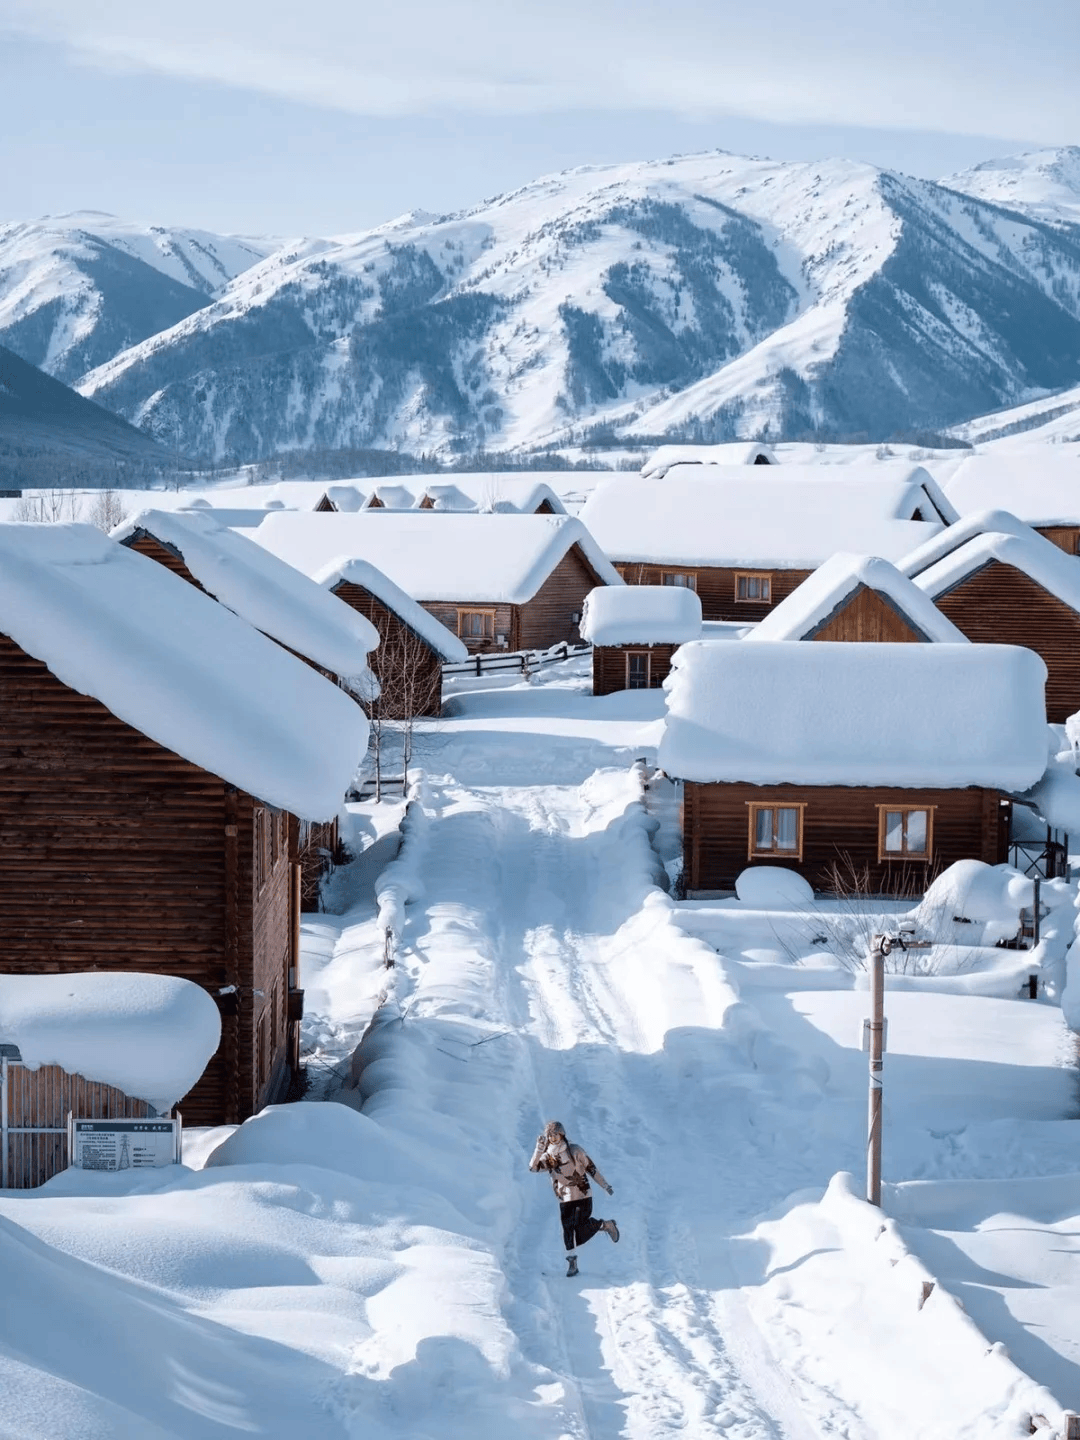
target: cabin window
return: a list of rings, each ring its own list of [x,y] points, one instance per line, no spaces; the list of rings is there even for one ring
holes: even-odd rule
[[[495,633],[495,610],[463,610],[458,611],[458,634],[461,639],[477,641],[494,641]]]
[[[683,588],[696,591],[697,587],[697,577],[695,572],[664,571],[661,575],[661,585]]]
[[[650,689],[651,673],[651,657],[647,650],[626,652],[626,689]]]
[[[771,574],[762,573],[737,572],[735,578],[735,601],[763,604],[771,604]]]
[[[749,804],[749,834],[748,855],[750,859],[758,856],[785,857],[801,860],[803,844],[803,811],[805,807],[801,804],[785,806]]]
[[[879,861],[914,859],[929,859],[932,851],[933,807],[909,808],[905,807],[879,806]]]

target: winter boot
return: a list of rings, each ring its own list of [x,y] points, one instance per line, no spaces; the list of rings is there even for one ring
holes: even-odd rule
[[[578,1266],[576,1254],[569,1254],[567,1257],[568,1263],[567,1278],[572,1278],[578,1276]]]
[[[604,1231],[614,1243],[618,1243],[620,1236],[619,1227],[614,1219],[609,1219],[601,1222],[601,1227]]]

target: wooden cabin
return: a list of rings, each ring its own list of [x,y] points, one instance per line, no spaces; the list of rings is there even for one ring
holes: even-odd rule
[[[1026,533],[979,533],[915,576],[914,582],[967,638],[975,643],[1023,645],[1040,655],[1047,668],[1046,704],[1048,721],[1061,724],[1080,709],[1080,567],[1055,544],[1025,527]]]
[[[779,462],[775,453],[769,446],[759,442],[740,441],[708,445],[677,444],[661,446],[643,465],[640,472],[643,477],[661,479],[673,468],[680,465],[731,466],[752,466],[775,465]]]
[[[878,557],[839,554],[829,559],[746,635],[750,641],[808,641],[862,643],[963,643],[966,637],[936,607],[929,597],[893,564]]]
[[[211,596],[335,684],[341,684],[359,703],[374,694],[367,656],[379,643],[379,634],[362,615],[343,614],[321,588],[251,540],[248,533],[226,528],[212,510],[201,508],[193,512],[141,511],[113,530],[113,538]],[[339,852],[337,817],[315,826],[293,816],[288,823],[290,857],[301,865],[301,901],[303,910],[317,910],[321,884]]]
[[[410,510],[415,509],[482,513],[566,514],[566,506],[549,480],[534,473],[479,472],[448,475],[418,475],[383,481],[375,480],[339,483],[327,488],[327,508],[351,514],[366,509]]]
[[[963,857],[994,864],[1007,860],[1011,797],[1037,784],[1046,769],[1045,668],[1032,652],[1010,646],[746,642],[720,645],[697,643],[681,647],[668,688],[668,715],[659,751],[659,766],[683,784],[684,876],[689,895],[731,893],[741,872],[751,866],[783,866],[802,875],[816,890],[888,895],[921,893],[935,873]]]
[[[660,688],[667,677],[675,650],[682,644],[702,638],[701,604],[694,591],[669,587],[627,586],[602,586],[587,596],[581,630],[582,638],[593,647],[593,695],[605,695],[625,690]]]
[[[837,550],[876,554],[895,560],[941,530],[941,522],[922,482],[908,470],[902,475],[872,473],[852,479],[852,467],[779,466],[765,471],[740,467],[674,465],[661,479],[618,475],[597,486],[580,515],[627,584],[691,588],[699,595],[704,620],[750,624],[763,619]]]
[[[1041,447],[1038,453],[1025,452],[973,455],[963,461],[946,483],[946,494],[963,519],[991,508],[1008,512],[1072,557],[1080,554],[1080,461],[1074,455],[1056,454],[1048,447]]]
[[[309,575],[318,575],[342,559],[364,560],[372,564],[461,641],[469,653],[543,649],[577,640],[586,595],[597,586],[622,582],[584,525],[568,516],[445,513],[436,511],[396,512],[386,509],[339,515],[281,514],[270,517],[256,534],[258,542]]]
[[[0,973],[29,975],[106,969],[180,976],[206,988],[222,1011],[222,1044],[183,1107],[190,1124],[236,1123],[283,1094],[299,1062],[299,868],[290,863],[289,816],[320,823],[334,817],[367,744],[367,718],[352,700],[225,608],[158,565],[87,526],[0,526],[0,881]]]
[[[364,617],[378,631],[379,643],[371,658],[371,667],[379,683],[379,697],[373,704],[384,719],[404,719],[439,716],[442,709],[442,665],[466,660],[468,653],[463,642],[371,564],[362,560],[335,560],[315,577],[318,583]]]

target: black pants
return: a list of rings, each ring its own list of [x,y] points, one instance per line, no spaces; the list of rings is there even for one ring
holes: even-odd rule
[[[586,1243],[602,1229],[602,1222],[592,1217],[592,1197],[560,1203],[560,1214],[563,1232],[565,1249],[569,1252]]]

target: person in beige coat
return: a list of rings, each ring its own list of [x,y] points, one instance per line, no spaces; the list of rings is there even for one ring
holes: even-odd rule
[[[592,1217],[591,1179],[610,1196],[613,1190],[582,1147],[568,1142],[564,1128],[559,1121],[548,1121],[538,1140],[528,1169],[533,1172],[545,1171],[550,1174],[554,1191],[560,1205],[560,1215],[568,1263],[567,1276],[572,1277],[578,1274],[576,1247],[588,1242],[597,1232],[604,1231],[614,1243],[620,1239],[618,1226],[613,1219],[602,1220]]]

